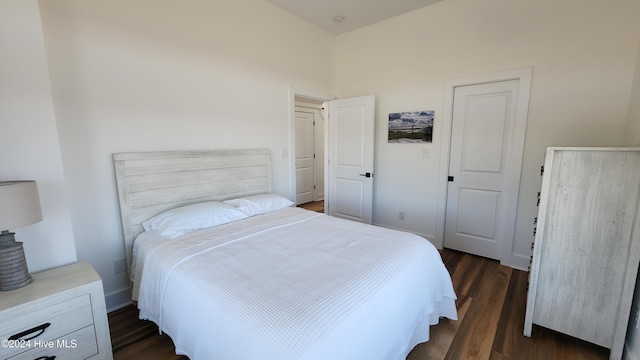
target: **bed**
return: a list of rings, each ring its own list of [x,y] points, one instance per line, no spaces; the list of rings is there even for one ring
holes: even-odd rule
[[[436,249],[423,238],[412,234],[336,218],[292,206],[289,200],[272,192],[270,151],[261,149],[122,153],[113,155],[127,263],[132,282],[132,293],[143,319],[151,320],[174,341],[176,352],[192,359],[404,359],[414,346],[429,339],[429,326],[437,323],[441,317],[456,319],[455,296],[450,277]]]

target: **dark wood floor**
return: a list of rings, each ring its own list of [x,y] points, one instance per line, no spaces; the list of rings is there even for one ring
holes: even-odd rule
[[[324,212],[324,201],[318,201],[316,202],[312,202],[299,205],[297,206],[304,208],[308,210],[319,212]]]
[[[409,355],[406,360],[441,359],[541,359],[585,360],[608,359],[609,350],[534,325],[532,338],[525,337],[523,333],[527,291],[528,273],[503,266],[496,261],[445,249],[441,254],[446,266],[450,272],[457,296],[458,321],[444,320],[432,329],[430,342],[418,345]]]
[[[451,275],[458,299],[457,304],[459,321],[443,320],[431,329],[431,340],[415,347],[406,360],[447,359],[486,359],[490,360],[513,359],[542,359],[585,360],[608,359],[608,350],[534,325],[532,337],[528,338],[522,335],[526,302],[526,290],[528,273],[504,267],[496,261],[445,249],[441,255]],[[137,319],[137,312],[132,305],[108,314],[115,360],[134,359],[189,360],[185,357],[176,355],[174,345],[168,336],[158,334],[157,328],[153,323]]]

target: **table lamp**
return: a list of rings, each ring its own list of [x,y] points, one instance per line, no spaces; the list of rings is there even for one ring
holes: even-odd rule
[[[27,285],[32,282],[27,266],[22,243],[15,241],[14,234],[7,229],[20,227],[41,221],[42,217],[38,194],[37,186],[35,181],[5,181],[0,183],[0,291],[13,290]]]

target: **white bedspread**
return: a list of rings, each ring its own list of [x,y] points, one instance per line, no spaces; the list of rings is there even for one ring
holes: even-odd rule
[[[148,233],[139,235],[134,248],[134,299],[138,300],[141,318],[152,320],[173,339],[177,352],[188,356],[191,360],[242,359],[362,359],[375,360],[404,359],[415,345],[428,340],[429,325],[437,323],[441,316],[456,320],[455,297],[450,277],[436,249],[426,240],[416,235],[344,220],[296,208],[287,208],[232,223],[199,231],[171,240]]]

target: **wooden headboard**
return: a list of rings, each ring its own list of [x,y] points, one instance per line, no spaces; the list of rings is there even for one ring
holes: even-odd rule
[[[141,223],[153,216],[169,209],[198,202],[214,200],[223,200],[243,196],[272,192],[272,176],[270,151],[266,149],[245,149],[239,150],[182,151],[115,153],[113,157],[127,264],[129,271],[131,266],[133,243],[137,235],[144,231]]]

